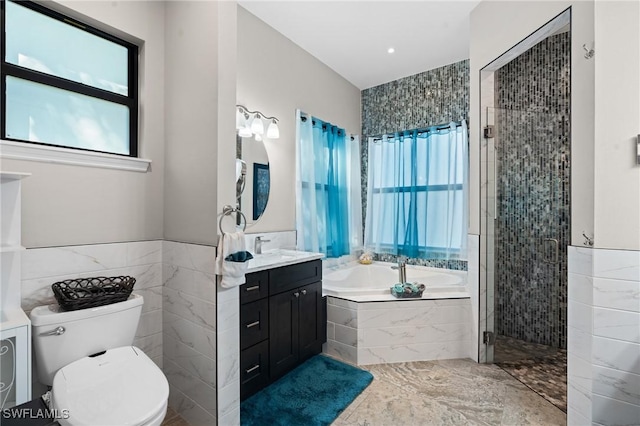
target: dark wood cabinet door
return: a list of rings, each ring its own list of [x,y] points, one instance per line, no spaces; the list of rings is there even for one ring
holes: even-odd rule
[[[315,260],[313,261],[290,265],[269,270],[269,295],[274,295],[286,291],[290,291],[305,285],[317,282],[322,280],[322,260]]]
[[[241,352],[240,361],[240,377],[241,387],[240,385],[241,401],[247,398],[264,387],[269,383],[269,348],[268,341],[266,340]]]
[[[320,352],[322,348],[322,324],[321,320],[322,312],[322,287],[320,281],[303,287],[299,289],[300,294],[299,301],[299,339],[300,361]]]
[[[246,283],[240,286],[240,304],[244,304],[256,301],[267,297],[269,292],[268,283],[268,271],[262,271],[258,272],[252,273],[246,275]]]
[[[268,338],[269,334],[268,300],[267,298],[242,305],[240,306],[240,333],[241,351],[251,346]]]
[[[300,296],[299,288],[294,290],[287,291],[269,298],[269,335],[270,375],[272,381],[278,378],[297,365],[299,357],[299,329],[298,308]]]

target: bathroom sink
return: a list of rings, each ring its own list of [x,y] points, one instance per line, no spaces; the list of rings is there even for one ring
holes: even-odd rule
[[[323,256],[322,254],[309,252],[283,249],[274,249],[262,252],[261,254],[254,254],[254,258],[249,261],[248,268],[249,272],[253,272],[266,269],[302,262],[319,258]]]
[[[278,263],[296,258],[296,254],[286,252],[282,250],[271,250],[273,251],[264,252],[260,254],[254,254],[254,258],[249,262],[253,262],[257,264],[274,263]]]
[[[279,251],[274,251],[276,252],[267,252],[260,254],[259,254],[254,257],[261,259],[274,259],[276,260],[281,259],[285,259],[296,258],[295,254],[292,254]]]

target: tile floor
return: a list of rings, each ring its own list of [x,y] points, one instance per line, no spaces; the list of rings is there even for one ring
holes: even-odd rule
[[[189,426],[189,424],[177,414],[174,410],[169,407],[167,410],[167,413],[161,425],[162,426]]]
[[[374,382],[334,421],[333,426],[416,425],[566,425],[566,414],[544,399],[497,366],[475,363],[469,359],[372,365],[365,368],[374,374]]]
[[[567,351],[538,344],[526,342],[506,336],[498,336],[495,347],[495,364],[503,369],[528,387],[565,412],[567,411]]]
[[[398,426],[431,425],[437,426],[444,425],[565,425],[566,414],[547,401],[503,370],[495,365],[479,364],[470,360],[445,360],[372,365],[363,367],[374,375],[374,380],[345,410],[334,422],[332,426],[365,426],[388,425]],[[162,426],[187,426],[186,422],[170,408]]]

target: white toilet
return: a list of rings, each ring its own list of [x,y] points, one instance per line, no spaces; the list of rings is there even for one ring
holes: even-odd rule
[[[98,307],[66,312],[61,310],[58,305],[39,306],[31,311],[32,333],[39,381],[51,387],[51,407],[61,418],[57,421],[62,425],[111,426],[115,425],[148,426],[160,425],[166,413],[169,390],[167,379],[162,372],[144,352],[132,345],[143,305],[143,297],[133,293],[126,301]]]

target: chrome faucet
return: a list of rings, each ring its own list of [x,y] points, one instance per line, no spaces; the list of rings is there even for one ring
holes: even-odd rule
[[[406,283],[406,259],[399,258],[398,260],[398,264],[399,265],[390,267],[395,270],[397,269],[399,273],[399,283],[404,284]]]
[[[272,240],[266,240],[261,236],[257,236],[255,239],[255,245],[254,250],[256,254],[262,254],[262,244],[266,242],[270,242]]]

